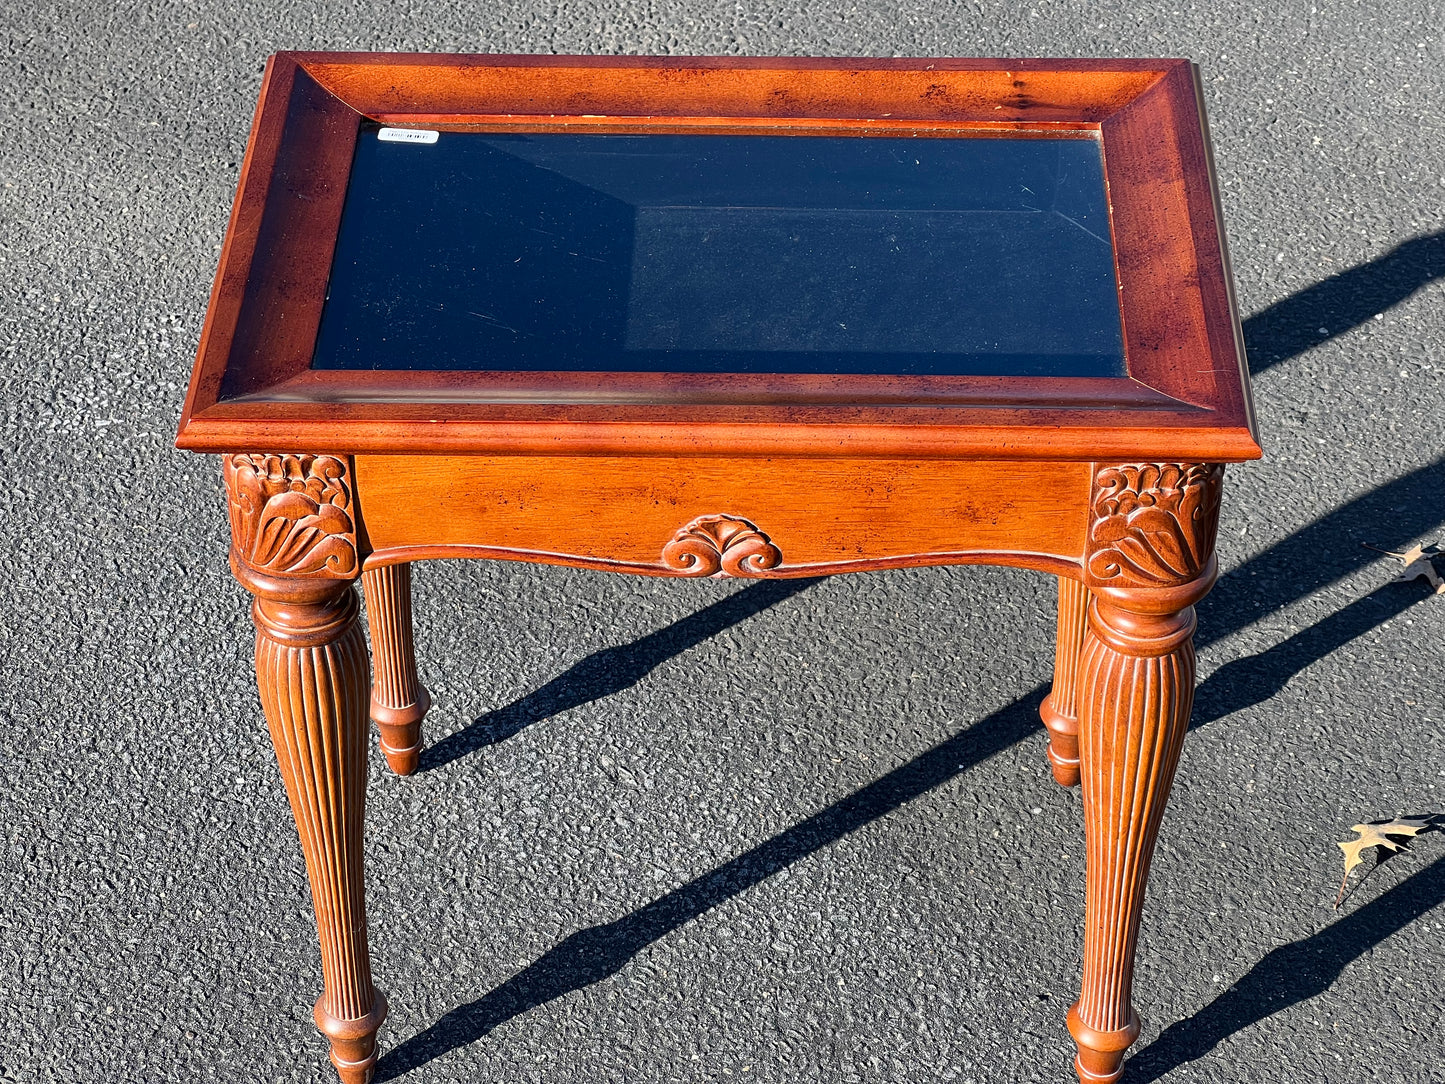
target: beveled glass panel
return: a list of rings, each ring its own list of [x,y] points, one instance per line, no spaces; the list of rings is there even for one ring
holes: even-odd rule
[[[645,135],[440,133],[435,143],[387,143],[368,122],[357,144],[313,366],[319,369],[1125,376],[1119,309],[1099,142],[1089,137]]]

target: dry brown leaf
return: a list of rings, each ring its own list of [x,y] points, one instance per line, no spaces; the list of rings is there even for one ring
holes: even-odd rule
[[[1337,910],[1342,900],[1349,875],[1363,861],[1363,852],[1368,849],[1378,847],[1390,853],[1396,853],[1408,849],[1407,842],[1398,842],[1390,836],[1401,836],[1410,839],[1430,828],[1439,827],[1439,818],[1435,815],[1418,818],[1397,818],[1390,821],[1354,825],[1351,829],[1359,838],[1349,841],[1336,843],[1344,853],[1344,874],[1335,905]]]
[[[1445,582],[1435,564],[1435,558],[1445,555],[1445,551],[1438,544],[1432,543],[1427,545],[1417,544],[1402,552],[1389,551],[1370,546],[1365,547],[1385,554],[1402,562],[1403,567],[1393,582],[1409,582],[1417,578],[1425,578],[1436,594],[1445,593]]]

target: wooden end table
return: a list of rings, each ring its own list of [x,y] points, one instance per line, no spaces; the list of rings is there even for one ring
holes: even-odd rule
[[[997,563],[1043,570],[1060,581],[1055,684],[1042,709],[1055,778],[1082,785],[1088,851],[1082,995],[1068,1015],[1082,1081],[1115,1081],[1140,1023],[1130,1002],[1133,959],[1148,867],[1192,705],[1194,605],[1212,586],[1223,464],[1259,456],[1195,70],[1187,61],[672,59],[283,53],[269,62],[177,443],[224,457],[235,576],[254,596],[259,691],[306,857],[325,977],[315,1016],[344,1082],[370,1079],[386,1004],[371,981],[361,850],[369,713],[394,771],[415,772],[429,697],[418,681],[410,632],[410,562],[430,557],[497,557],[665,576],[792,577],[930,564]],[[372,679],[354,581],[365,591],[375,665]]]

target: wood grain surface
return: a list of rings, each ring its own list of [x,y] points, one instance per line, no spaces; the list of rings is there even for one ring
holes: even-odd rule
[[[1054,673],[1051,689],[1040,706],[1040,716],[1050,734],[1047,754],[1054,777],[1061,785],[1071,786],[1079,784],[1079,731],[1077,701],[1079,662],[1083,647],[1089,592],[1080,581],[1061,576],[1058,581],[1058,595]]]
[[[380,733],[380,746],[390,768],[398,775],[411,775],[417,770],[422,743],[422,723],[431,703],[431,696],[418,678],[412,623],[412,580],[410,563],[399,563],[369,569],[361,575],[372,647],[373,673],[369,712]]]
[[[331,453],[736,454],[1094,459],[1179,458],[1222,463],[1260,455],[1230,289],[1196,78],[1188,61],[817,60],[798,58],[572,58],[282,53],[270,63],[177,442],[195,450],[226,451],[298,447]],[[666,373],[590,374],[455,372],[426,376],[315,371],[309,368],[356,131],[364,117],[389,123],[494,131],[748,131],[770,134],[931,134],[937,136],[1093,136],[1102,141],[1112,212],[1128,377],[1086,382],[1054,378],[832,376],[700,377]]]
[[[768,575],[805,575],[895,566],[989,561],[1078,573],[1091,474],[1088,464],[949,461],[566,457],[357,456],[355,472],[371,566],[424,556],[495,556],[666,575],[680,573],[663,559],[664,547],[697,517],[723,515],[744,519],[762,531],[782,555]]]

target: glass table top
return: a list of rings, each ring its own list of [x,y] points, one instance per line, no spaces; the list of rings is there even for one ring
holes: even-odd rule
[[[312,367],[327,370],[405,370],[871,374],[1102,377],[1126,375],[1100,143],[1092,137],[510,134],[440,132],[434,142],[391,142],[367,121],[356,146]]]

